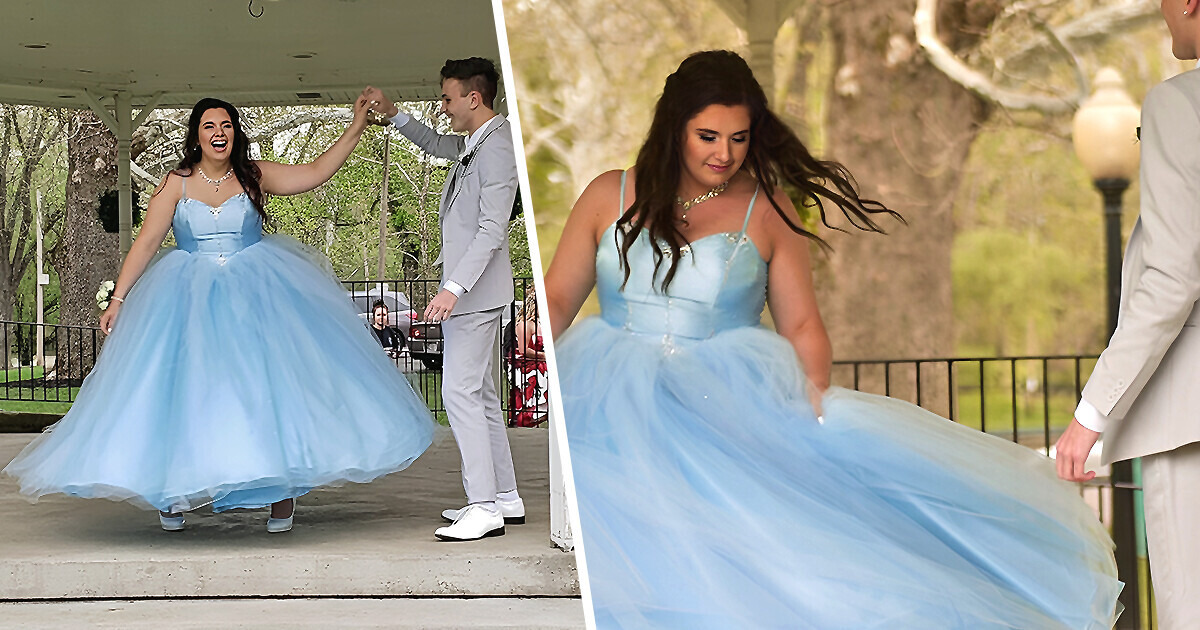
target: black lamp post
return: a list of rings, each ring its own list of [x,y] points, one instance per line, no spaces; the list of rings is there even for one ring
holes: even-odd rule
[[[1120,303],[1121,275],[1121,223],[1122,197],[1137,170],[1139,151],[1136,141],[1140,110],[1125,91],[1121,75],[1113,68],[1103,68],[1096,76],[1094,93],[1082,104],[1073,121],[1073,144],[1078,157],[1103,197],[1105,232],[1107,330],[1109,338],[1116,329]],[[1119,578],[1126,584],[1120,598],[1125,607],[1117,628],[1138,628],[1141,622],[1138,551],[1136,533],[1139,520],[1135,507],[1133,467],[1131,461],[1113,463],[1111,476],[1113,485],[1112,532],[1116,545],[1116,556]]]
[[[1131,183],[1128,178],[1103,178],[1094,180],[1095,187],[1102,193],[1104,206],[1106,295],[1107,307],[1107,334],[1110,338],[1116,329],[1120,303],[1122,255],[1121,220],[1123,195]]]

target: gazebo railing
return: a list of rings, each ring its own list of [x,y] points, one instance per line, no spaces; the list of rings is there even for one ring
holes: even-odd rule
[[[838,361],[834,362],[833,383],[854,389],[907,400],[950,419],[991,434],[999,435],[1049,454],[1053,443],[1070,422],[1085,378],[1094,366],[1098,355],[1028,355],[1022,356]]]

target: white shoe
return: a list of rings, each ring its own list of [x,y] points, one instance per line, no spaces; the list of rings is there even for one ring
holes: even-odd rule
[[[522,501],[519,497],[512,501],[506,501],[498,499],[495,502],[503,518],[505,524],[525,524],[525,509]],[[466,508],[458,509],[447,509],[442,512],[442,517],[446,520],[452,522],[458,519],[459,514],[463,512]]]
[[[435,537],[445,541],[464,541],[475,540],[487,537],[500,536],[505,534],[504,519],[499,511],[492,511],[478,504],[468,506],[460,511],[459,515],[452,525],[440,528],[435,531]]]
[[[167,513],[159,511],[160,525],[164,531],[182,531],[185,527],[185,521],[183,513]]]
[[[290,514],[285,518],[269,518],[266,527],[268,533],[280,533],[292,530],[296,501],[294,497],[292,500],[292,509]]]

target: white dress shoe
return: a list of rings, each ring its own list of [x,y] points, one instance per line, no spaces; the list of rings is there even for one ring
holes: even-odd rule
[[[185,527],[185,520],[182,513],[166,513],[159,511],[160,525],[164,531],[182,531]]]
[[[500,536],[505,534],[504,519],[498,510],[494,512],[480,505],[469,505],[461,511],[458,517],[452,525],[440,528],[435,531],[435,536],[444,541],[464,541],[475,540],[487,537]]]
[[[503,518],[505,524],[525,524],[525,510],[522,499],[518,498],[511,501],[506,501],[498,499],[495,502]],[[442,512],[442,517],[446,520],[452,522],[458,519],[459,514],[467,508],[447,509]]]
[[[292,509],[290,514],[285,518],[269,518],[267,522],[267,533],[280,533],[292,530],[295,509],[296,505],[296,501],[293,497],[292,502]]]

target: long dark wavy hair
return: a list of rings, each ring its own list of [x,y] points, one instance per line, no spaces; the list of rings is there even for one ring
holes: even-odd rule
[[[215,98],[203,98],[195,104],[191,112],[188,123],[188,129],[184,144],[184,155],[176,168],[173,172],[182,177],[190,176],[201,159],[202,153],[199,141],[199,128],[203,114],[211,109],[224,109],[228,114],[234,129],[230,153],[231,165],[235,176],[244,189],[248,197],[264,220],[268,219],[265,210],[266,199],[259,182],[261,171],[250,158],[249,141],[241,125],[239,112],[232,104]]]
[[[884,233],[872,215],[885,214],[904,222],[901,216],[878,201],[860,198],[854,178],[840,163],[815,159],[796,135],[768,108],[767,97],[744,59],[732,51],[716,50],[693,53],[667,79],[646,139],[636,158],[635,203],[619,218],[616,231],[626,283],[629,277],[628,251],[644,229],[653,241],[667,244],[672,255],[661,288],[665,292],[675,275],[680,257],[680,248],[687,240],[678,229],[675,214],[676,198],[682,170],[681,152],[687,122],[709,105],[746,106],[750,113],[749,149],[743,166],[757,181],[772,205],[792,230],[828,247],[824,240],[801,225],[799,216],[784,210],[774,199],[775,188],[782,185],[799,207],[816,208],[825,226],[842,231],[827,222],[826,204],[832,201],[855,227],[867,231]],[[661,247],[653,247],[656,274],[666,258]]]

